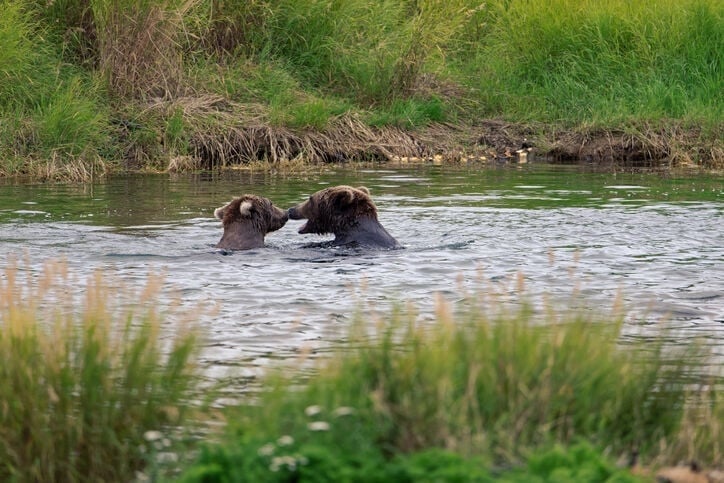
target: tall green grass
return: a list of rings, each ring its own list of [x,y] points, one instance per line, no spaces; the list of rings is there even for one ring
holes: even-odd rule
[[[294,369],[286,368],[268,379],[269,390],[261,394],[253,406],[243,406],[228,416],[235,430],[224,445],[209,448],[189,475],[189,481],[248,481],[243,474],[269,475],[270,481],[298,478],[302,481],[334,481],[333,477],[315,479],[316,471],[350,475],[371,474],[408,456],[441,449],[472,460],[477,468],[498,468],[521,464],[534,453],[557,444],[566,447],[584,439],[614,458],[640,452],[644,461],[694,459],[707,464],[721,462],[724,401],[716,386],[722,382],[714,360],[694,343],[674,347],[664,344],[664,338],[622,343],[620,313],[594,320],[582,314],[552,310],[534,311],[527,306],[511,311],[500,310],[481,297],[469,298],[455,314],[443,300],[438,301],[434,322],[422,322],[413,308],[402,309],[382,318],[371,331],[369,321],[361,321],[338,354],[317,364],[317,374],[300,382]]]
[[[207,10],[224,19],[226,39],[219,45],[234,45],[239,56],[257,63],[280,62],[304,87],[346,96],[363,106],[379,106],[419,94],[424,74],[461,83],[465,99],[448,99],[452,107],[479,106],[470,113],[558,123],[620,123],[634,119],[657,120],[669,118],[714,122],[721,118],[723,82],[721,72],[724,41],[722,30],[724,7],[714,0],[650,1],[632,3],[620,0],[578,2],[573,0],[491,1],[418,2],[357,0],[346,2],[302,2],[280,1],[252,8],[244,2],[214,2]],[[238,15],[244,16],[245,24],[231,28]],[[228,39],[236,31],[236,42]]]
[[[670,118],[718,123],[721,119],[724,84],[721,72],[724,55],[724,8],[720,2],[705,0],[628,2],[621,0],[604,1],[538,0],[534,2],[487,2],[488,26],[479,37],[479,45],[470,47],[470,54],[475,56],[472,62],[467,59],[460,69],[468,75],[466,81],[480,89],[481,108],[487,113],[502,113],[510,117],[569,123],[587,122],[609,124],[635,119],[656,120]]]
[[[459,25],[457,21],[465,15],[465,1],[442,2],[422,1],[411,4],[403,1],[387,0],[380,2],[357,0],[342,2],[301,2],[284,0],[263,5],[235,0],[224,2],[202,2],[197,11],[211,18],[213,29],[208,35],[218,40],[218,44],[207,48],[213,52],[231,52],[261,64],[274,63],[283,64],[305,87],[347,97],[366,106],[388,102],[400,97],[407,97],[415,90],[417,81],[431,58],[440,59],[442,54],[440,48],[455,32]]]
[[[33,175],[43,177],[92,178],[100,154],[110,155],[113,149],[108,147],[110,143],[109,109],[104,104],[104,90],[80,69],[60,62],[59,53],[45,40],[46,29],[28,14],[28,7],[21,2],[0,2],[3,14],[0,20],[0,122],[0,175]]]
[[[12,111],[13,107],[26,105],[33,99],[31,84],[33,84],[39,55],[32,40],[33,32],[33,26],[29,19],[25,16],[20,3],[3,1],[0,5],[3,10],[3,14],[0,18],[0,69],[0,112]]]
[[[169,336],[152,304],[154,297],[158,296],[159,280],[151,278],[143,290],[133,293],[112,285],[99,272],[89,279],[81,299],[67,292],[67,287],[79,283],[69,275],[67,265],[58,262],[48,264],[37,278],[14,267],[6,269],[0,279],[0,480],[8,481],[133,481],[137,472],[155,463],[144,450],[159,431],[167,435],[186,420],[196,385],[195,355],[198,349],[197,334],[190,326]],[[140,305],[128,305],[130,299]]]

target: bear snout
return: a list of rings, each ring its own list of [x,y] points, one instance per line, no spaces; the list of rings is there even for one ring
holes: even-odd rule
[[[302,214],[301,210],[299,210],[298,205],[288,209],[288,218],[294,220],[307,219],[307,216]],[[310,232],[310,225],[311,221],[307,221],[307,223],[305,223],[299,228],[298,233],[303,234]]]
[[[276,207],[273,207],[274,210],[273,215],[275,219],[282,221],[283,221],[284,224],[289,219],[289,215],[288,210],[284,210],[280,208]]]
[[[299,212],[296,207],[292,207],[287,210],[288,217],[289,219],[296,220],[305,218],[299,213]]]

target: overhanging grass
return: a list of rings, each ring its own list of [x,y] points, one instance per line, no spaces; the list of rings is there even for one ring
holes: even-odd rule
[[[158,431],[167,434],[187,420],[192,395],[198,382],[195,366],[195,356],[198,348],[197,335],[191,327],[183,328],[169,338],[157,312],[149,308],[154,297],[158,296],[159,280],[150,278],[147,287],[135,294],[109,285],[99,273],[88,279],[84,298],[79,299],[65,290],[78,282],[70,278],[65,263],[47,264],[37,280],[24,280],[22,270],[7,268],[0,280],[0,478],[4,481],[131,481],[139,470],[154,464],[145,449]],[[138,302],[141,306],[124,306],[124,300]]]
[[[695,344],[664,346],[664,338],[621,344],[621,317],[615,314],[594,321],[578,313],[535,312],[526,307],[512,312],[485,312],[477,300],[469,300],[464,309],[453,315],[445,302],[439,301],[434,323],[420,323],[413,309],[399,310],[380,320],[374,330],[360,320],[347,345],[335,356],[318,364],[318,373],[300,385],[294,370],[288,367],[267,380],[270,390],[261,394],[255,404],[228,413],[234,430],[225,445],[208,449],[189,475],[190,481],[227,481],[245,481],[244,471],[257,471],[275,481],[275,472],[305,481],[328,481],[311,477],[317,469],[345,474],[366,474],[395,463],[397,457],[440,449],[477,460],[476,467],[496,468],[526,461],[531,453],[555,444],[566,446],[585,439],[614,457],[640,452],[643,460],[661,462],[686,458],[710,464],[721,460],[723,401],[716,388],[722,374],[697,376],[712,360]]]

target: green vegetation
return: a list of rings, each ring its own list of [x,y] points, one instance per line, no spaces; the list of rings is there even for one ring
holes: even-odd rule
[[[301,379],[294,369],[283,369],[270,378],[253,405],[240,407],[227,413],[231,430],[224,444],[205,447],[197,464],[186,473],[184,481],[632,481],[631,474],[616,469],[610,458],[626,457],[638,452],[645,461],[693,458],[705,463],[721,462],[724,404],[715,387],[721,375],[702,375],[712,359],[694,344],[674,349],[659,341],[620,342],[620,318],[614,314],[598,322],[577,314],[561,314],[549,309],[538,313],[526,307],[507,313],[497,308],[486,310],[483,297],[469,297],[455,315],[440,301],[434,322],[421,322],[413,309],[400,310],[378,323],[372,332],[361,318],[346,347],[333,357],[319,362],[314,377]]]
[[[599,320],[545,306],[534,310],[526,304],[511,307],[489,292],[465,293],[454,312],[440,299],[432,320],[423,321],[413,307],[398,309],[376,321],[359,314],[346,342],[328,357],[291,362],[271,372],[241,405],[223,408],[228,433],[217,434],[197,426],[220,415],[198,404],[201,387],[196,367],[198,344],[195,328],[172,327],[172,336],[153,307],[160,281],[153,278],[138,292],[125,290],[98,273],[83,283],[71,278],[64,263],[48,263],[38,276],[10,266],[0,279],[0,479],[10,481],[128,481],[170,478],[183,481],[409,481],[482,482],[639,481],[628,467],[613,462],[637,454],[642,462],[654,465],[694,459],[706,466],[722,461],[724,402],[720,393],[722,376],[710,353],[694,343],[667,345],[665,333],[639,340],[620,337],[622,315],[617,311]],[[67,287],[86,283],[81,299],[68,294]],[[199,447],[201,428],[208,442]]]
[[[592,1],[572,2],[564,0],[547,0],[533,3],[511,2],[506,9],[495,9],[495,15],[506,21],[516,20],[516,28],[500,30],[501,21],[493,21],[493,34],[507,38],[477,53],[492,61],[487,72],[498,85],[508,86],[495,92],[477,71],[470,72],[470,78],[482,81],[477,85],[484,93],[487,105],[500,112],[511,109],[519,116],[525,116],[527,109],[531,120],[560,120],[570,123],[588,122],[607,125],[638,120],[680,119],[687,122],[701,122],[713,126],[722,115],[722,48],[724,44],[724,9],[710,1],[679,2],[671,0],[654,2]],[[467,65],[486,65],[482,60]],[[491,38],[487,32],[482,40]]]
[[[195,365],[198,342],[193,330],[179,330],[172,336],[165,334],[158,314],[147,308],[158,293],[159,280],[150,279],[146,288],[138,294],[125,293],[142,305],[123,308],[123,291],[110,285],[98,274],[88,280],[84,297],[79,301],[67,293],[67,286],[80,283],[69,278],[67,268],[62,262],[47,265],[38,280],[22,280],[23,270],[8,268],[0,279],[0,481],[133,481],[138,470],[153,468],[159,463],[152,459],[158,452],[154,446],[180,432],[187,419],[191,396],[199,391]]]
[[[199,168],[243,162],[260,157],[274,161],[303,156],[313,161],[366,156],[420,155],[419,140],[400,137],[394,127],[418,132],[442,122],[473,128],[461,147],[456,139],[432,147],[473,150],[480,119],[495,118],[528,125],[527,132],[540,136],[542,153],[561,129],[587,134],[607,130],[622,134],[622,143],[656,138],[650,155],[720,167],[722,162],[724,6],[716,0],[653,1],[501,0],[474,1],[388,0],[381,1],[205,0],[154,2],[146,0],[61,0],[52,2],[0,0],[0,174],[85,179],[120,169],[166,169],[175,158],[192,159]]]
[[[431,449],[409,454],[399,454],[387,459],[380,451],[356,451],[352,448],[339,448],[328,441],[297,443],[290,437],[283,437],[278,441],[260,447],[250,443],[234,448],[205,448],[199,463],[185,474],[181,481],[188,482],[286,482],[290,481],[309,482],[335,482],[384,483],[389,482],[412,483],[562,483],[601,483],[608,482],[627,483],[644,482],[649,480],[634,475],[626,468],[619,468],[590,445],[578,444],[570,448],[559,447],[534,453],[527,464],[513,470],[490,470],[484,461],[474,458],[466,458],[450,451]]]

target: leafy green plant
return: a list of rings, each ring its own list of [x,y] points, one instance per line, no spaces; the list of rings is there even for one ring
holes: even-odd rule
[[[600,451],[587,443],[579,443],[569,447],[557,446],[547,450],[542,450],[533,454],[529,457],[525,467],[504,473],[496,480],[502,483],[523,483],[527,482],[536,483],[602,483],[606,482],[627,483],[643,482],[647,480],[631,474],[627,468],[618,468],[603,456]]]

